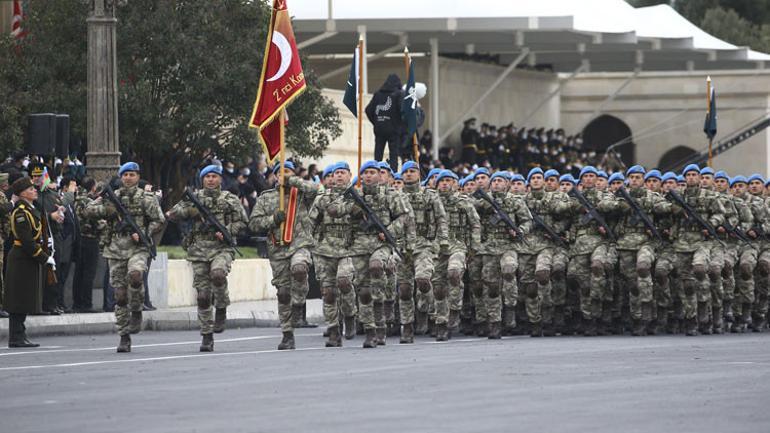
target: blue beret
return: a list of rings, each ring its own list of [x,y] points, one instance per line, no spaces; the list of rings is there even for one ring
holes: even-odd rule
[[[729,177],[725,170],[721,170],[716,172],[714,178],[716,179],[721,179],[719,178],[727,179],[729,182]]]
[[[611,183],[617,181],[624,181],[625,179],[622,173],[616,172],[618,173],[613,173],[609,178],[609,183]]]
[[[687,173],[691,171],[695,171],[699,173],[697,174],[700,174],[700,167],[696,164],[689,164],[683,169],[682,174],[683,176]]]
[[[670,171],[665,173],[664,173],[661,179],[663,183],[669,180],[677,180],[677,175],[674,173]]]
[[[374,169],[378,171],[379,173],[379,162],[374,160],[369,160],[365,162],[364,162],[361,167],[358,174],[362,174],[365,170],[370,169]]]
[[[329,176],[332,175],[335,170],[336,165],[337,167],[337,162],[324,168],[321,178],[324,179]]]
[[[750,183],[753,181],[757,181],[757,180],[763,183],[764,185],[765,181],[761,174],[755,173],[748,178],[748,183]]]
[[[656,178],[660,180],[662,180],[662,175],[660,171],[656,169],[652,169],[654,170],[651,170],[645,174],[644,179],[645,181],[650,178]]]
[[[677,175],[677,177],[676,178],[678,183],[684,183],[685,181],[685,179],[683,175]]]
[[[381,161],[378,165],[379,169],[384,169],[389,171],[392,173],[393,171],[389,164],[385,161]]]
[[[222,168],[221,166],[212,164],[207,166],[202,169],[199,176],[201,179],[210,173],[214,173],[221,176],[222,174]]]
[[[745,176],[740,175],[733,177],[730,181],[730,186],[732,186],[737,183],[748,183],[748,182]]]
[[[468,175],[459,180],[459,186],[462,187],[469,181],[472,181],[473,179],[473,175],[472,173]]]
[[[395,181],[396,180],[403,181],[403,178],[401,174],[399,173],[394,173],[393,177]]]
[[[333,172],[337,171],[338,170],[345,170],[350,171],[350,167],[348,163],[344,161],[341,161],[334,164],[334,168]]]
[[[423,182],[423,185],[427,185],[427,183],[431,178],[432,177],[437,175],[444,169],[436,168],[432,168],[428,173]]]
[[[512,175],[508,172],[505,172],[508,174],[510,182],[511,181],[515,181],[526,182],[525,177],[524,179],[523,175],[517,173]]]
[[[598,176],[598,171],[592,166],[584,166],[586,167],[582,168],[579,174],[579,178],[582,178],[585,174],[592,173]]]
[[[565,182],[569,182],[573,184],[573,185],[576,184],[576,181],[572,175],[568,173],[561,176],[559,180],[560,183]]]
[[[131,171],[136,172],[140,172],[140,165],[134,162],[127,162],[122,165],[119,169],[119,176],[121,176],[126,172]]]
[[[505,180],[510,180],[507,172],[505,171],[497,171],[499,172],[495,172],[490,178],[490,183],[493,179],[497,178],[501,178]]]
[[[409,169],[415,169],[419,171],[419,166],[416,162],[412,161],[407,161],[402,164],[402,167],[400,172],[402,175]]]
[[[543,171],[540,167],[536,167],[532,169],[531,169],[527,176],[527,181],[529,181],[534,174],[541,174],[545,179],[545,176]]]
[[[706,166],[701,169],[700,172],[701,175],[707,174],[714,175],[715,172],[714,172],[713,168]]]
[[[441,170],[438,174],[436,181],[437,182],[438,182],[444,178],[448,177],[459,181],[459,178],[455,173],[450,170]]]
[[[479,174],[484,174],[488,176],[490,176],[490,173],[488,168],[484,167],[480,167],[472,174],[474,180]]]
[[[770,186],[770,179],[768,179],[769,180],[766,180],[765,184],[766,188],[768,186]]]
[[[643,166],[639,165],[634,165],[627,170],[625,175],[628,176],[632,174],[642,174],[644,175],[646,171]]]
[[[295,166],[292,161],[285,161],[284,167],[293,171],[295,171]],[[273,170],[273,174],[276,174],[280,168],[281,165],[282,164],[278,163],[274,166]]]
[[[557,177],[557,179],[560,175],[558,171],[554,169],[550,169],[544,172],[544,179],[547,179],[551,177]]]
[[[602,177],[606,179],[608,179],[609,176],[608,175],[605,171],[601,170],[598,170],[597,175],[597,176]]]

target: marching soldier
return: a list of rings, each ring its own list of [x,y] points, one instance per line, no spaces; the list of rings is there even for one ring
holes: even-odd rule
[[[487,337],[488,329],[486,307],[483,296],[483,283],[482,276],[483,260],[481,255],[478,253],[470,256],[467,271],[469,286],[475,311],[474,322],[476,335],[480,337]],[[487,192],[489,191],[490,173],[486,167],[481,167],[470,175],[470,179],[466,184],[467,194],[471,195],[478,189]]]
[[[768,300],[770,285],[770,242],[767,241],[767,236],[759,244],[760,250],[757,260],[755,280],[755,301],[753,306],[752,319],[752,330],[755,332],[761,332],[767,327]],[[757,174],[753,174],[748,180],[749,193],[753,196],[762,199],[765,182],[761,175]],[[770,233],[770,225],[766,220],[763,225],[761,219],[757,222],[757,227],[761,226],[764,230],[765,234]],[[770,209],[770,199],[765,197],[765,210]]]
[[[303,180],[295,175],[295,165],[290,161],[286,161],[283,170],[283,181],[286,186],[284,194],[285,211],[279,209],[279,188],[265,191],[258,197],[249,219],[249,227],[253,232],[268,233],[268,253],[273,274],[272,284],[277,288],[278,310],[283,337],[278,346],[278,350],[295,349],[294,324],[300,321],[308,290],[308,274],[312,261],[311,251],[313,240],[308,221],[308,213],[318,193],[318,187],[311,182]],[[272,172],[276,175],[281,168],[281,164],[276,164]]]
[[[14,206],[7,198],[4,192],[8,187],[9,173],[0,173],[0,186],[3,188],[0,191],[0,250],[4,251],[4,245],[10,234],[10,220],[9,218]],[[4,281],[2,273],[3,265],[3,258],[4,254],[0,254],[0,318],[7,318],[8,314],[4,309]]]
[[[84,211],[85,217],[95,219],[104,219],[113,224],[109,236],[109,244],[104,250],[102,255],[109,261],[110,283],[115,289],[116,306],[115,310],[116,322],[121,339],[117,348],[117,352],[131,352],[131,335],[141,331],[144,300],[144,275],[147,271],[148,262],[151,252],[151,247],[142,243],[140,235],[128,223],[127,218],[133,219],[143,236],[150,237],[162,229],[165,220],[158,201],[154,194],[138,188],[140,177],[140,166],[134,162],[127,162],[120,167],[119,172],[121,186],[114,194],[129,215],[122,215],[114,203],[100,197],[88,204]]]
[[[202,337],[200,352],[212,352],[214,346],[213,333],[220,333],[224,331],[226,322],[226,308],[230,304],[227,287],[227,276],[230,271],[235,254],[235,246],[226,241],[226,237],[233,240],[246,228],[247,220],[246,211],[236,195],[221,189],[222,177],[222,167],[218,165],[208,165],[199,174],[203,188],[191,194],[197,203],[186,197],[165,214],[170,221],[192,220],[192,227],[182,244],[187,253],[187,259],[191,264],[193,271],[193,286],[197,293],[198,320]],[[203,214],[206,210],[215,221],[209,221]],[[215,311],[212,315],[212,303],[215,307]],[[222,227],[216,227],[217,222]]]

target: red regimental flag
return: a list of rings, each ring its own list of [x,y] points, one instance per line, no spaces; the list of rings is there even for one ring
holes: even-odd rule
[[[287,7],[286,0],[274,0],[260,80],[259,88],[249,126],[260,130],[260,137],[265,149],[268,161],[272,162],[278,155],[283,144],[278,117],[283,109],[306,89],[306,84]]]
[[[11,34],[16,40],[21,39],[25,37],[27,33],[22,27],[22,22],[24,17],[22,5],[20,0],[13,0],[13,12],[11,30]]]

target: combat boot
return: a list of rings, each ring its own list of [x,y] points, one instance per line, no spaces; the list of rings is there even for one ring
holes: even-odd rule
[[[488,339],[501,339],[501,322],[490,322],[489,325],[489,330]]]
[[[758,314],[753,322],[752,331],[755,332],[763,332],[766,326],[767,326],[767,322],[766,315],[764,314]]]
[[[642,320],[644,328],[645,335],[656,335],[656,330],[657,324],[654,316],[655,316],[652,303],[646,302],[642,304]]]
[[[435,320],[434,318],[429,316],[428,321],[428,327],[427,334],[434,338],[437,336],[437,329],[436,325]]]
[[[356,335],[364,335],[365,333],[365,331],[363,323],[359,321],[356,321]]]
[[[447,326],[450,335],[455,335],[459,333],[460,329],[460,311],[454,310],[450,310],[449,318]]]
[[[378,345],[382,346],[386,345],[386,328],[382,327],[377,327],[375,330],[375,340],[377,344]]]
[[[323,337],[325,338],[329,337],[330,334],[329,327],[327,327],[322,334]]]
[[[615,317],[612,319],[611,332],[614,335],[623,335],[624,333],[624,327],[623,322],[621,317]]]
[[[508,335],[513,335],[516,331],[517,322],[516,321],[516,314],[515,309],[511,308],[507,308],[504,312],[503,317],[502,330],[503,334]]]
[[[587,319],[583,318],[582,312],[578,311],[573,311],[572,315],[572,319],[574,330],[574,334],[579,335],[583,335],[585,326],[587,325]]]
[[[284,331],[282,340],[279,344],[277,350],[291,350],[295,349],[295,341],[293,331]]]
[[[400,344],[409,344],[414,343],[414,329],[412,323],[408,323],[403,325],[403,329],[401,333]]]
[[[461,321],[461,326],[460,333],[461,333],[466,336],[474,336],[475,334],[475,329],[474,322],[472,318],[463,318]]]
[[[342,339],[339,331],[339,327],[335,326],[327,328],[328,335],[328,339],[325,344],[325,347],[342,347]]]
[[[640,319],[632,319],[632,335],[635,336],[645,336],[646,334],[646,326],[645,322]]]
[[[543,336],[546,337],[552,337],[556,335],[556,332],[552,321],[547,321],[543,322]]]
[[[735,321],[734,320],[734,315],[732,307],[732,301],[730,300],[724,300],[723,303],[723,309],[724,309],[723,313],[724,321],[728,324],[730,324]],[[730,327],[726,325],[725,327],[727,328]]]
[[[741,315],[737,315],[734,319],[733,321],[730,325],[730,333],[743,333],[744,328],[743,319]]]
[[[564,310],[563,306],[554,306],[553,323],[555,333],[565,334],[565,323]]]
[[[126,334],[121,336],[119,344],[117,347],[117,352],[120,353],[124,353],[131,352],[131,340],[130,335]]]
[[[436,335],[436,341],[447,341],[449,338],[449,333],[447,324],[437,324],[436,326],[437,330]]]
[[[226,308],[215,308],[215,319],[213,327],[213,333],[221,333],[225,331],[226,325]]]
[[[214,348],[214,345],[213,334],[203,334],[202,337],[202,342],[200,346],[200,352],[213,352]]]
[[[594,318],[584,319],[585,325],[586,325],[584,330],[583,335],[587,337],[593,337],[597,335],[597,324],[596,326],[597,320]]]
[[[414,334],[417,335],[425,335],[428,331],[428,314],[424,312],[418,310],[415,311]]]
[[[356,334],[356,321],[355,316],[346,316],[344,319],[344,331],[345,339],[350,340],[354,338]]]
[[[376,332],[374,328],[366,328],[365,331],[365,339],[363,343],[363,348],[376,348],[377,344],[375,333]]]
[[[662,334],[666,333],[666,330],[669,318],[668,317],[668,310],[663,307],[658,307],[657,312],[657,325],[656,334]]]
[[[685,334],[687,336],[697,336],[698,334],[697,325],[697,321],[695,317],[687,319],[684,320]]]
[[[697,306],[697,311],[698,329],[701,334],[707,335],[711,335],[711,327],[709,319],[709,310],[707,302],[699,302]]]
[[[476,336],[480,337],[484,337],[488,336],[489,333],[488,322],[484,321],[480,322],[476,322]]]
[[[723,328],[724,325],[722,315],[722,308],[718,306],[712,306],[712,330],[714,334],[723,334],[724,331]]]
[[[531,325],[530,333],[530,337],[541,337],[543,334],[542,323],[540,322],[532,322]]]
[[[132,311],[130,315],[129,326],[129,334],[136,334],[140,332],[142,327],[142,311]]]
[[[748,328],[752,327],[752,310],[753,306],[752,303],[742,303],[742,313],[741,318],[742,316],[743,328],[745,332]]]

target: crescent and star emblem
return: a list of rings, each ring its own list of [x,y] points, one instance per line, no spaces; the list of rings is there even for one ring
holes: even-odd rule
[[[276,73],[270,78],[265,81],[269,82],[275,81],[283,76],[291,64],[292,60],[292,51],[289,42],[283,34],[277,31],[273,32],[272,42],[277,48],[281,57],[281,61],[280,66]]]

